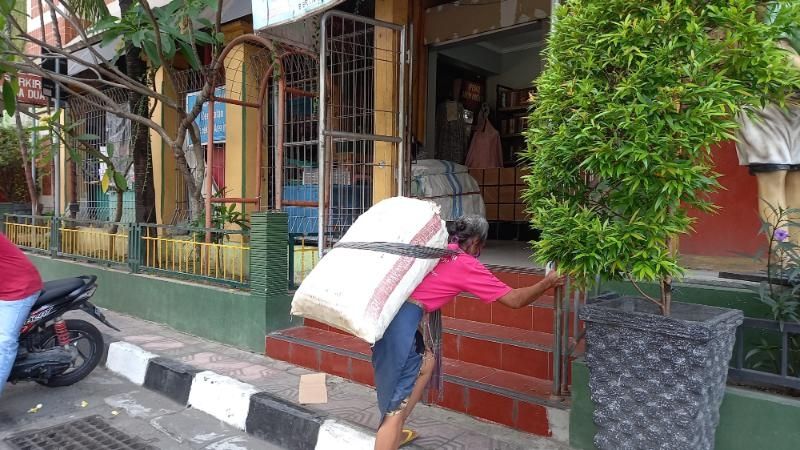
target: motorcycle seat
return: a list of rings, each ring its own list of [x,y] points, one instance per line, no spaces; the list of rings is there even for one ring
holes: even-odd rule
[[[45,304],[52,303],[60,298],[64,300],[57,303],[62,303],[71,300],[67,295],[85,286],[85,280],[81,278],[67,278],[69,279],[64,279],[49,281],[44,283],[43,291],[33,306],[38,307]]]

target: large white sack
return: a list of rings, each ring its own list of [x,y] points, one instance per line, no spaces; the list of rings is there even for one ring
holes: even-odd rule
[[[312,319],[351,333],[372,344],[379,340],[393,318],[413,291],[439,261],[435,259],[419,259],[372,251],[339,248],[335,248],[323,257],[297,290],[292,301],[292,314]],[[412,198],[396,197],[381,201],[359,217],[344,236],[341,242],[383,242],[406,243],[444,249],[449,241],[445,225],[439,215],[439,208],[433,203]]]
[[[486,206],[480,193],[454,196],[446,196],[429,199],[428,200],[437,204],[440,208],[440,215],[443,220],[450,221],[454,221],[463,216],[468,215],[477,215],[485,218],[486,214]]]

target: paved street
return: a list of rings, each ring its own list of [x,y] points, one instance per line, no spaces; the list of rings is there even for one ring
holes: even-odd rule
[[[129,342],[161,356],[172,358],[205,370],[210,370],[242,381],[289,401],[297,402],[300,376],[312,372],[306,369],[176,331],[166,326],[142,320],[107,310],[107,317],[123,331],[116,332],[98,324],[100,328],[114,339]],[[418,405],[410,419],[409,426],[420,433],[417,446],[427,449],[458,450],[466,449],[483,450],[562,450],[570,448],[554,440],[520,432],[500,425],[481,421],[469,416],[440,408],[423,405]],[[377,428],[379,419],[375,401],[375,393],[372,388],[330,375],[327,382],[328,392],[328,403],[308,407],[360,425],[372,430]],[[553,431],[566,436],[567,429]],[[76,317],[81,316],[86,320],[84,313],[74,313]]]
[[[3,440],[21,431],[41,429],[96,415],[126,434],[138,437],[156,449],[201,449],[224,450],[255,449],[269,450],[278,448],[240,432],[199,411],[185,408],[160,395],[122,379],[99,366],[90,377],[75,386],[58,389],[49,389],[30,383],[8,386],[0,402],[0,450],[8,448]],[[168,327],[106,310],[110,321],[124,331],[116,333],[79,312],[68,314],[94,323],[113,340],[130,342],[154,353],[235,378],[289,401],[296,402],[300,375],[312,373],[306,369],[175,331]],[[551,439],[538,437],[440,408],[418,405],[408,424],[421,434],[416,445],[424,449],[560,450],[569,448]],[[311,408],[374,430],[378,422],[375,394],[371,388],[336,377],[328,376],[328,403]],[[36,414],[27,412],[39,404],[43,406]]]
[[[0,449],[16,448],[8,445],[7,439],[21,432],[30,432],[97,415],[112,427],[156,449],[261,450],[280,449],[236,430],[201,412],[180,406],[165,397],[130,383],[99,367],[90,377],[74,386],[54,389],[42,387],[33,383],[9,385],[0,400]],[[35,412],[30,411],[40,404],[42,408]]]

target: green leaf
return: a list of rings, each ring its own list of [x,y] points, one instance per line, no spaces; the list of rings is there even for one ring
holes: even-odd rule
[[[181,51],[181,54],[186,57],[190,65],[194,69],[200,69],[201,65],[200,59],[192,47],[192,46],[187,43],[182,41],[177,41]]]
[[[215,43],[214,39],[210,33],[203,31],[194,31],[193,34],[197,42],[205,44],[213,44]]]
[[[109,168],[104,174],[101,180],[101,188],[103,193],[108,192],[109,187],[110,183],[110,179],[109,174],[111,171]]]
[[[126,191],[128,190],[128,186],[127,181],[125,177],[122,173],[115,171],[114,174],[114,181],[116,186],[118,190],[122,191]]]
[[[5,111],[10,115],[14,115],[16,108],[16,95],[12,83],[6,81],[3,85],[3,100]]]
[[[175,45],[173,40],[170,36],[165,33],[161,33],[162,48],[165,58],[172,58],[174,55],[176,50]]]
[[[87,142],[88,141],[99,141],[100,137],[94,134],[90,134],[86,133],[88,134],[82,134],[76,137],[76,140],[81,141]]]
[[[150,40],[144,40],[142,43],[142,47],[144,50],[147,57],[151,63],[155,67],[159,67],[163,64],[161,60],[154,42]]]

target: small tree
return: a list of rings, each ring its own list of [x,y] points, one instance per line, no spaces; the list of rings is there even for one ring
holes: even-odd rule
[[[81,123],[74,123],[62,124],[61,115],[62,109],[51,116],[46,115],[39,117],[41,123],[26,130],[31,133],[43,133],[48,136],[47,140],[38,139],[33,146],[32,157],[51,163],[55,156],[51,140],[54,138],[63,143],[69,160],[79,164],[88,159],[92,159],[102,162],[105,167],[101,181],[101,187],[103,194],[112,191],[116,194],[115,216],[110,220],[115,223],[111,234],[116,234],[117,228],[116,224],[122,220],[124,194],[129,188],[126,176],[134,165],[134,161],[122,162],[115,158],[115,147],[111,144],[106,146],[105,153],[101,151],[88,143],[100,139],[95,135],[77,133]]]
[[[603,279],[626,279],[632,281],[640,293],[657,304],[665,315],[670,312],[672,278],[682,274],[673,246],[676,237],[691,230],[692,220],[686,212],[691,207],[710,213],[716,207],[708,201],[708,194],[719,188],[709,153],[716,143],[733,138],[737,125],[735,118],[747,105],[784,104],[789,96],[800,88],[800,73],[788,64],[788,54],[775,43],[800,21],[800,1],[717,0],[568,0],[560,7],[546,54],[546,69],[538,81],[538,94],[529,118],[528,147],[525,158],[532,168],[525,198],[533,217],[533,226],[543,231],[534,247],[538,261],[557,261],[561,270],[585,283],[599,273]],[[636,285],[636,281],[658,281],[661,285],[661,298],[650,298]],[[764,15],[776,5],[781,9],[775,21],[766,25]]]
[[[0,177],[3,181],[0,185],[0,202],[4,201],[15,202],[25,201],[28,197],[24,167],[24,163],[19,149],[20,143],[16,129],[6,126],[0,126]],[[0,220],[4,219],[0,216]]]
[[[8,62],[0,67],[0,75],[3,69],[37,74],[60,85],[65,93],[80,96],[98,109],[132,121],[134,163],[137,183],[152,183],[148,130],[153,130],[160,136],[166,149],[171,149],[187,187],[193,211],[199,211],[203,202],[201,187],[203,168],[193,172],[184,153],[187,146],[196,156],[195,161],[202,162],[203,149],[196,120],[219,80],[216,76],[224,66],[220,56],[223,42],[221,0],[174,0],[160,7],[152,8],[147,0],[121,1],[123,12],[119,17],[110,14],[104,0],[32,0],[43,12],[47,6],[51,22],[61,21],[73,27],[78,35],[77,47],[85,47],[89,54],[82,56],[66,46],[57,28],[53,26],[55,42],[46,40],[28,31],[23,21],[8,16],[11,32],[0,36],[0,50]],[[166,85],[178,88],[177,72],[184,68],[201,69],[199,55],[203,44],[212,47],[211,69],[206,73],[205,82],[193,108],[188,110],[180,98],[166,95],[154,83],[156,71],[163,70]],[[95,76],[91,79],[72,77],[41,67],[38,55],[28,53],[27,46],[41,47],[44,52],[84,67]],[[145,221],[151,221],[153,197],[152,186],[137,187],[137,214]],[[173,129],[152,120],[152,106],[157,102],[177,115],[177,124]],[[130,92],[128,105],[122,105],[106,94],[106,89],[121,89]],[[110,58],[104,57],[96,47],[98,35],[101,47],[115,45],[115,55]],[[125,71],[118,68],[118,59],[125,56]],[[40,17],[40,29],[45,30],[44,17]],[[1,5],[12,0],[0,0]]]
[[[0,102],[0,114],[4,112],[13,115],[16,109],[16,96],[19,88],[18,81],[16,77],[17,71],[13,66],[14,60],[11,42],[12,34],[10,31],[9,20],[13,20],[13,16],[18,14],[15,12],[16,0],[0,0],[0,42],[0,81],[2,84],[2,102]]]

